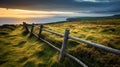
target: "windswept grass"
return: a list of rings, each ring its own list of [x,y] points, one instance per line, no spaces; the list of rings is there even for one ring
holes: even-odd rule
[[[7,25],[0,27],[0,67],[81,67],[79,64],[69,58],[65,57],[65,58],[61,64],[58,60],[59,52],[58,52],[54,49],[48,45],[34,37],[35,36],[30,37],[30,34],[26,33],[22,27],[21,25]],[[70,35],[74,36],[87,40],[97,43],[114,48],[119,49],[120,51],[120,20],[118,19],[116,20],[108,20],[92,21],[74,22],[59,23],[53,24],[48,24],[43,26],[46,28],[63,34],[66,28],[70,28]],[[100,49],[92,47],[92,46],[79,42],[69,39],[67,47],[67,52],[73,55],[81,60],[85,63],[90,67],[119,67],[120,65],[120,56],[115,54],[110,53]],[[50,42],[55,45],[55,46],[60,48],[63,40],[63,37],[60,37],[56,35],[43,31],[42,33],[42,37]],[[38,33],[38,28],[35,28],[34,31],[37,35]]]
[[[78,64],[72,60],[71,60],[68,58],[67,57],[63,63],[59,63],[58,59],[58,55],[59,53],[54,49],[46,44],[42,42],[36,38],[32,36],[31,38],[30,35],[31,34],[27,34],[22,27],[22,26],[17,25],[19,26],[15,26],[14,29],[10,30],[9,29],[8,27],[4,27],[0,29],[0,32],[7,32],[9,34],[0,34],[0,52],[1,50],[0,57],[0,67],[57,67],[55,66],[60,67],[73,66],[75,65],[69,65],[71,64],[69,61],[73,62],[77,67],[78,65]],[[7,26],[12,27],[14,26],[10,26],[9,25]],[[68,65],[66,64],[70,64]],[[4,28],[4,31],[3,30]]]
[[[70,35],[74,36],[87,40],[97,43],[107,46],[117,49],[119,49],[120,51],[120,21],[119,19],[115,20],[113,19],[111,20],[107,20],[91,21],[75,22],[68,22],[64,23],[52,24],[44,25],[46,28],[51,30],[56,31],[60,33],[64,33],[64,32],[66,28],[70,28]],[[118,55],[113,54],[97,48],[95,48],[89,45],[83,43],[75,42],[76,41],[72,42],[71,41],[70,39],[69,41],[67,51],[72,54],[83,61],[87,64],[92,67],[102,67],[100,66],[109,67],[116,67],[120,66],[120,62],[119,59],[120,61],[120,56]],[[49,33],[43,32],[43,34],[45,34],[47,39],[50,38],[53,40],[51,41],[60,41],[58,42],[57,42],[58,44],[56,45],[60,45],[59,44],[63,39],[56,37],[58,36],[47,34]]]

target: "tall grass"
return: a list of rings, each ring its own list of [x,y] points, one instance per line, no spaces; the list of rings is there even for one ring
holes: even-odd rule
[[[21,25],[12,26],[10,25],[6,25],[0,28],[0,67],[77,67],[81,66],[74,61],[69,58],[65,57],[64,61],[61,64],[58,60],[59,52],[58,52],[54,49],[53,48],[34,37],[35,36],[30,37],[30,34],[26,33],[24,29],[23,29]],[[120,20],[119,19],[115,20],[102,20],[96,21],[70,22],[61,23],[49,24],[43,26],[46,28],[63,34],[66,28],[70,28],[70,35],[74,36],[87,40],[97,43],[114,48],[119,49],[120,49],[120,22],[119,24]],[[102,67],[100,66],[107,67],[119,67],[120,65],[120,56],[107,52],[97,48],[95,48],[86,44],[69,39],[67,48],[67,52],[73,55],[81,60],[89,66],[92,67]],[[47,40],[56,46],[56,47],[61,48],[62,40],[63,42],[63,37],[60,37],[56,35],[43,31],[42,34],[42,38],[46,39]],[[35,28],[34,31],[37,35],[38,33],[38,28]]]

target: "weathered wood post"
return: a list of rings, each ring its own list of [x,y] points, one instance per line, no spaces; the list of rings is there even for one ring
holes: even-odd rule
[[[30,36],[32,36],[34,28],[34,23],[32,23],[31,31],[30,32]]]
[[[23,30],[25,27],[25,22],[23,22]]]
[[[39,30],[38,36],[40,37],[43,29],[43,25],[40,25]]]
[[[69,30],[68,27],[65,31],[64,35],[64,39],[62,45],[60,52],[59,59],[59,61],[62,61],[64,57],[66,50],[68,39],[69,34]]]
[[[29,32],[26,22],[23,22],[23,27],[25,28],[26,32]]]

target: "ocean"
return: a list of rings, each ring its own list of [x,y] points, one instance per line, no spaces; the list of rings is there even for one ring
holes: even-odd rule
[[[36,18],[37,17],[31,18],[16,18],[4,17],[0,17],[0,25],[7,24],[22,24],[23,22],[30,23],[30,24],[33,23],[37,24],[38,22],[38,24],[45,23],[51,23],[61,21],[65,21],[67,19],[64,17],[53,17],[39,18],[38,17]]]

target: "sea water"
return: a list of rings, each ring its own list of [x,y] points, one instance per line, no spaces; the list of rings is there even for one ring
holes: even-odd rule
[[[4,17],[0,17],[0,25],[7,24],[22,24],[23,22],[30,23],[30,24],[33,23],[39,24],[46,23],[51,23],[61,21],[65,21],[67,19],[64,17],[53,17],[41,18],[37,17],[31,18],[16,18]]]

